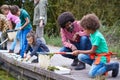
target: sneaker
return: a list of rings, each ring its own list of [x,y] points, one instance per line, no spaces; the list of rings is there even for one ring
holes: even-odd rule
[[[119,63],[116,63],[114,64],[116,68],[112,70],[112,77],[116,77],[118,75],[119,71]]]
[[[9,50],[9,53],[14,53],[14,50]]]
[[[78,62],[78,59],[74,59],[72,64],[70,65],[73,66],[77,66]]]
[[[86,68],[86,67],[85,63],[79,61],[75,69],[76,70],[81,70]]]
[[[31,62],[33,63],[38,63],[38,59],[36,59]]]

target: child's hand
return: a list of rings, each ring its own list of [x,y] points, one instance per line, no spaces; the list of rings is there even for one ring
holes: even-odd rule
[[[20,28],[18,28],[14,30],[22,30],[22,27],[18,27]]]
[[[20,27],[19,30],[22,30],[23,28],[24,27]]]
[[[31,56],[26,54],[24,57],[24,61],[28,61],[31,57]],[[25,58],[25,56],[26,56],[26,57]]]
[[[28,54],[27,57],[27,59],[30,59],[31,57],[32,56]]]
[[[79,50],[76,50],[72,52],[72,54],[78,56],[76,55],[80,54]]]
[[[24,58],[28,57],[27,56],[26,52],[25,54],[24,52]]]
[[[24,58],[23,61],[28,61],[28,58]]]

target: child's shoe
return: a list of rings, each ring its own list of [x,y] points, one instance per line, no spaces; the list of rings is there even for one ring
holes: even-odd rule
[[[107,71],[111,71],[112,69],[112,77],[117,77],[117,76],[119,72],[119,63],[115,62],[113,63],[107,63],[106,65],[106,69]]]

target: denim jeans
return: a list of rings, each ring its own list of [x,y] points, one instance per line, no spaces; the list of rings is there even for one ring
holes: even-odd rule
[[[79,53],[78,58],[80,61],[88,64],[91,65],[91,70],[90,68],[89,75],[90,77],[94,77],[104,74],[107,70],[105,65],[107,64],[100,62],[100,63],[96,65],[95,63],[94,65],[94,60],[90,59],[90,56],[87,54],[80,54]]]
[[[87,50],[91,49],[92,46],[90,40],[88,36],[81,36],[80,41],[81,42],[78,42],[72,44],[76,46],[78,50]],[[64,46],[64,48],[63,46],[60,50],[60,52],[72,52],[72,50],[71,49]],[[66,54],[62,55],[62,56],[73,59],[77,58],[78,57],[70,54]]]
[[[20,39],[20,54],[23,59],[24,56],[24,52],[26,49],[28,43],[26,37],[27,33],[31,31],[32,28],[29,28],[21,30]]]
[[[19,41],[21,32],[19,31],[17,31],[16,37],[12,43],[10,49],[10,50],[14,50],[16,45],[18,39]],[[15,29],[19,29],[17,28],[21,27],[21,23],[19,23],[21,22],[17,23]]]

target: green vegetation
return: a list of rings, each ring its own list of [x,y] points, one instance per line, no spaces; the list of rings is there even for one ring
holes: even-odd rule
[[[45,39],[47,43],[47,44],[55,46],[60,46],[58,47],[62,46],[61,39],[61,37],[57,36],[51,36],[45,35]]]
[[[120,49],[119,51],[120,43],[120,36],[119,38],[120,31],[120,27],[119,29],[120,25],[120,21],[117,21],[117,22],[113,24],[114,25],[109,27],[102,25],[102,28],[101,26],[100,30],[104,35],[107,41],[109,47],[109,51],[117,53],[117,57],[119,57],[120,59]]]
[[[113,25],[120,21],[120,13],[119,15],[120,9],[119,10],[120,4],[120,0],[48,0],[48,22],[46,27],[45,28],[45,33],[49,36],[53,36],[51,35],[58,36],[59,34],[59,28],[57,24],[57,20],[58,14],[59,16],[62,12],[67,11],[69,11],[73,13],[74,14],[76,19],[80,20],[82,16],[83,16],[88,13],[94,13],[99,17],[102,22],[102,24],[108,27],[109,27],[109,31],[111,29]],[[33,15],[33,11],[34,7],[33,0],[25,0],[24,4],[22,1],[23,0],[1,0],[0,5],[4,4],[4,3],[12,5],[15,4],[26,9],[30,15],[31,17],[31,23],[32,21]]]
[[[98,76],[92,79],[90,80],[106,80],[106,76]]]
[[[102,23],[102,26],[100,30],[104,35],[107,40],[109,48],[110,51],[118,53],[118,55],[116,56],[120,57],[120,49],[119,51],[120,45],[120,36],[119,38],[120,32],[120,13],[119,15],[120,9],[120,0],[48,0],[49,5],[48,6],[48,22],[45,28],[45,38],[48,44],[56,46],[62,46],[61,39],[59,35],[60,35],[60,31],[59,33],[60,28],[57,24],[57,18],[61,13],[65,11],[69,11],[73,13],[74,14],[76,19],[79,20],[86,14],[89,13],[95,13],[100,19]],[[22,0],[0,0],[0,7],[3,4],[8,4],[12,5],[15,4],[26,9],[30,15],[31,17],[31,21],[32,23],[33,13],[34,6],[33,4],[33,0],[25,0],[25,2],[23,5]],[[8,76],[4,76],[4,78],[3,75],[9,75],[5,73],[0,68],[0,76],[0,80],[14,80],[13,78],[9,79]],[[33,28],[35,29],[34,25]],[[2,78],[3,76],[3,79],[1,79]]]
[[[52,71],[59,70],[59,68],[57,68],[54,66],[48,66],[47,70]]]
[[[14,78],[8,73],[0,68],[0,80],[17,80]]]

